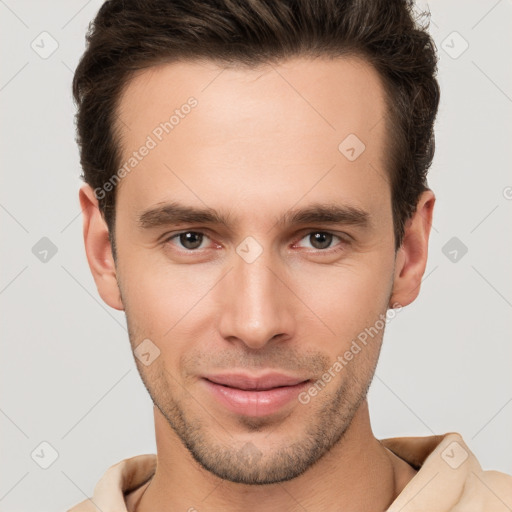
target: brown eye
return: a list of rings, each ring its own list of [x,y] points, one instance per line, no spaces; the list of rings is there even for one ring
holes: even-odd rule
[[[307,250],[307,254],[314,255],[333,255],[331,254],[345,251],[350,244],[350,235],[340,235],[329,232],[317,230],[318,231],[311,231],[304,236],[294,245]]]
[[[324,249],[329,248],[333,240],[333,236],[331,233],[323,232],[316,232],[308,235],[312,247],[316,249]]]
[[[192,250],[199,248],[203,242],[204,236],[202,233],[196,232],[186,232],[176,235],[172,238],[178,238],[179,242],[185,249]]]

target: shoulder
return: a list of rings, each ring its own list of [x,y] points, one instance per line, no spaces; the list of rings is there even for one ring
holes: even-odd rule
[[[141,486],[151,478],[156,470],[157,458],[155,454],[143,454],[124,459],[108,468],[97,483],[94,489],[93,496],[79,503],[66,512],[96,512],[100,510],[103,512],[126,512],[126,507],[125,496]]]
[[[512,476],[498,471],[483,469],[476,457],[459,433],[449,432],[443,435],[420,438],[393,438],[382,443],[419,470],[417,474],[412,478],[389,508],[388,512],[405,512],[421,510],[430,510],[458,512],[510,512],[512,508]]]

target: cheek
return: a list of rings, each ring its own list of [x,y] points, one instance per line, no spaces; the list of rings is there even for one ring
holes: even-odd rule
[[[150,323],[154,326],[167,326],[167,330],[191,310],[214,285],[219,275],[219,269],[206,266],[174,265],[165,260],[164,256],[153,258],[149,253],[145,255],[135,256],[127,261],[121,272],[123,287],[123,292],[130,306],[130,312],[143,323]]]
[[[317,266],[314,271],[297,273],[296,284],[297,295],[301,297],[306,306],[317,316],[312,318],[315,324],[310,326],[312,330],[318,330],[319,324],[324,330],[328,339],[333,340],[332,349],[339,349],[340,343],[347,344],[363,330],[372,325],[386,309],[391,291],[392,275],[392,262],[376,255],[371,257],[367,257],[356,263],[355,259],[351,262],[346,261],[335,266],[325,267]],[[322,320],[324,325],[319,322],[318,318]]]
[[[130,329],[131,345],[135,347],[148,337],[159,349],[158,364],[162,366],[161,375],[164,368],[177,378],[185,370],[180,364],[179,360],[193,348],[198,340],[216,339],[215,333],[208,331],[214,326],[211,304],[216,291],[215,284],[222,275],[222,269],[205,267],[201,269],[190,266],[168,266],[134,265],[125,271],[123,282],[123,292],[127,295],[126,314]],[[172,378],[167,374],[166,378],[172,383]]]

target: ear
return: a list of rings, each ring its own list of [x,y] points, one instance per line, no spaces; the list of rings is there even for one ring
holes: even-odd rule
[[[88,263],[97,287],[98,291],[104,302],[113,308],[119,310],[124,310],[120,292],[117,282],[115,265],[110,244],[108,227],[99,209],[97,199],[92,188],[87,183],[80,188],[79,194],[79,198],[83,216],[83,234],[85,247]]]
[[[393,287],[389,308],[392,304],[406,306],[415,300],[419,293],[422,278],[426,268],[428,252],[428,244],[432,223],[432,219],[435,196],[431,189],[422,192],[418,202],[416,211],[406,223],[402,245],[398,250],[395,261],[395,271]]]

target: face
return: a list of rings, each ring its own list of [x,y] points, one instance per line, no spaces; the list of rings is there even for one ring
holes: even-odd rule
[[[377,74],[370,65],[356,58],[316,59],[297,58],[271,66],[226,69],[211,62],[179,62],[146,69],[130,81],[121,98],[119,110],[123,163],[138,153],[118,186],[116,212],[117,282],[127,318],[131,346],[143,347],[147,365],[136,359],[141,376],[158,410],[194,458],[205,468],[223,479],[254,484],[284,481],[298,476],[330,450],[343,436],[366,395],[377,361],[384,329],[380,328],[347,362],[346,353],[362,333],[378,323],[390,305],[396,273],[391,196],[386,167],[386,131],[384,91]]]

